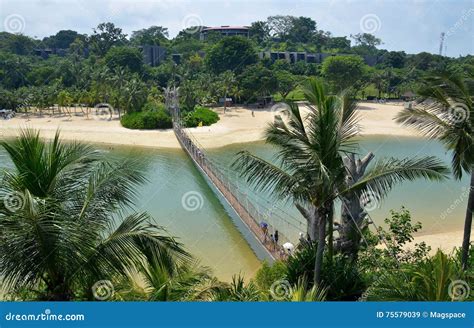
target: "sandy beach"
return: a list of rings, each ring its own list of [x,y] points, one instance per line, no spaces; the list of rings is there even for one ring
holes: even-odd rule
[[[49,138],[53,137],[57,129],[61,130],[62,138],[69,140],[80,140],[85,142],[115,144],[134,146],[165,148],[180,148],[172,130],[159,131],[131,130],[122,127],[117,117],[109,120],[91,115],[87,118],[83,116],[75,116],[57,115],[53,117],[48,114],[42,116],[18,114],[15,118],[8,120],[0,120],[0,137],[13,137],[17,135],[19,130],[27,127],[40,129],[43,137]],[[205,148],[216,148],[235,143],[242,143],[263,140],[263,132],[268,123],[274,119],[275,113],[269,109],[261,110],[255,110],[253,117],[251,110],[241,107],[229,107],[224,115],[222,107],[214,110],[219,113],[220,121],[212,126],[188,129],[199,141]],[[400,104],[386,104],[360,103],[358,112],[363,135],[379,135],[383,134],[403,136],[410,136],[417,133],[400,126],[393,121],[394,116],[403,108]]]
[[[454,248],[460,248],[462,244],[463,233],[462,229],[458,231],[442,232],[443,233],[428,234],[424,235],[424,234],[414,236],[414,240],[408,247],[417,243],[424,242],[431,247],[430,255],[434,255],[438,249],[440,249],[445,252],[448,253],[452,252]]]
[[[41,130],[41,136],[48,138],[53,137],[57,129],[60,129],[62,137],[67,140],[80,140],[85,142],[159,148],[180,148],[179,144],[176,139],[172,130],[159,131],[131,130],[122,127],[117,117],[110,121],[92,116],[88,118],[81,116],[58,116],[52,117],[46,113],[43,117],[19,115],[11,120],[0,120],[0,138],[15,137],[21,129],[29,127]],[[275,113],[270,110],[254,110],[254,117],[251,110],[241,107],[229,107],[224,115],[222,107],[214,110],[219,113],[220,121],[212,126],[188,129],[204,148],[216,148],[235,143],[242,143],[262,140],[265,127],[274,119]],[[402,103],[394,104],[377,104],[363,102],[359,104],[358,111],[363,135],[382,135],[417,136],[416,131],[410,130],[395,123],[393,119],[398,112],[403,109]],[[448,251],[461,245],[462,231],[417,236],[414,243],[424,241],[435,251],[438,247]]]

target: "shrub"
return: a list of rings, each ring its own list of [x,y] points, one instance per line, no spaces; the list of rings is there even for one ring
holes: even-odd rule
[[[164,110],[157,110],[159,111],[154,111],[134,112],[125,114],[121,119],[121,124],[125,127],[131,129],[167,129],[172,128],[172,120],[170,115]]]
[[[155,112],[162,111],[166,113],[165,105],[155,100],[150,100],[152,101],[148,101],[142,108],[141,111],[144,112],[149,112],[147,111]]]
[[[280,280],[286,279],[287,268],[285,263],[281,261],[275,261],[271,266],[266,262],[264,262],[261,268],[257,272],[254,280],[258,288],[263,292],[268,292],[274,283]]]
[[[420,222],[413,223],[410,212],[402,206],[400,211],[390,210],[390,218],[386,218],[385,222],[388,228],[386,229],[380,227],[377,233],[373,232],[368,229],[364,231],[364,237],[365,243],[361,244],[361,248],[358,255],[358,264],[361,269],[370,275],[375,275],[375,280],[377,277],[377,271],[384,269],[397,269],[400,263],[413,263],[418,262],[426,258],[431,248],[423,242],[417,243],[409,247],[406,246],[414,240],[413,234],[421,230],[422,226]]]
[[[197,106],[194,110],[186,114],[183,119],[184,125],[186,127],[197,127],[201,122],[203,126],[208,126],[217,122],[219,118],[218,114],[208,108]]]
[[[461,265],[460,260],[454,256],[448,256],[439,250],[434,256],[415,263],[405,263],[397,270],[387,270],[378,275],[380,276],[367,291],[364,298],[370,301],[468,301],[472,301],[474,297],[468,293],[472,287],[472,274],[463,271]]]
[[[326,255],[323,262],[322,277],[322,287],[327,291],[326,299],[333,301],[354,301],[358,299],[366,289],[366,284],[361,273],[356,263],[341,254],[337,254],[331,259]],[[317,244],[315,243],[306,245],[290,256],[287,262],[287,279],[291,285],[297,284],[299,279],[304,279],[308,280],[309,287],[312,287],[312,280],[314,273],[314,266]]]

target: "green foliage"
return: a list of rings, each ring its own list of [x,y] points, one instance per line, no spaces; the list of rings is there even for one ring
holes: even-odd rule
[[[128,113],[122,116],[121,121],[122,126],[131,129],[168,129],[172,128],[172,120],[170,116],[165,110],[161,109],[157,111],[148,111],[134,112]]]
[[[93,29],[93,34],[89,37],[89,42],[92,52],[102,57],[114,46],[122,46],[126,44],[127,40],[126,35],[122,33],[122,29],[117,27],[111,22],[101,23],[97,27]]]
[[[366,300],[383,301],[466,301],[474,299],[473,294],[468,291],[472,289],[474,280],[472,275],[463,271],[459,259],[449,256],[438,250],[436,254],[432,257],[415,263],[405,264],[398,270],[388,270],[381,273],[373,285],[369,289],[365,295]]]
[[[144,112],[150,111],[155,112],[162,111],[166,111],[165,105],[162,103],[158,101],[153,99],[154,100],[149,101],[142,107],[141,111]]]
[[[256,22],[252,22],[251,27],[250,25],[249,33],[250,37],[256,41],[256,42],[260,43],[269,39],[270,37],[270,28],[266,22],[262,21],[258,21]]]
[[[355,42],[357,46],[375,47],[381,44],[382,43],[380,39],[369,33],[359,33],[355,35],[351,35]]]
[[[13,168],[1,175],[0,196],[3,200],[14,195],[20,200],[21,206],[7,207],[7,203],[0,202],[0,274],[3,288],[12,293],[21,292],[28,289],[36,292],[36,299],[59,301],[78,299],[94,300],[92,288],[97,281],[128,277],[130,271],[150,261],[166,266],[190,261],[190,255],[171,237],[167,236],[148,214],[134,212],[133,204],[136,199],[136,187],[146,181],[144,163],[131,159],[121,162],[107,160],[90,146],[77,143],[62,143],[58,132],[52,141],[44,142],[36,131],[26,130],[16,140],[0,142],[13,164]]]
[[[274,72],[275,77],[277,81],[277,89],[281,96],[282,96],[284,100],[289,94],[291,92],[295,89],[300,81],[300,79],[291,73],[287,71],[282,70],[278,70]]]
[[[167,27],[157,26],[151,26],[151,27],[143,29],[137,31],[133,31],[130,39],[131,43],[138,46],[149,45],[163,45],[167,43],[167,37],[169,36]]]
[[[247,66],[257,62],[258,57],[253,45],[248,39],[238,36],[233,37],[227,37],[222,39],[209,49],[205,59],[208,69],[217,74],[227,71],[232,71],[236,73],[240,73]]]
[[[363,275],[360,271],[357,263],[353,261],[341,254],[336,254],[332,260],[329,256],[325,257],[323,270],[322,285],[327,288],[327,299],[337,301],[356,301],[366,289],[367,285]]]
[[[325,59],[323,63],[321,72],[331,86],[334,91],[339,92],[348,88],[353,87],[357,89],[357,83],[361,80],[366,69],[366,66],[361,57],[355,56],[332,56]]]
[[[454,73],[446,71],[429,76],[426,80],[426,85],[418,91],[424,100],[429,99],[430,105],[426,106],[417,106],[413,109],[401,111],[395,119],[400,123],[418,129],[421,133],[430,138],[435,138],[441,141],[452,154],[452,169],[454,177],[460,180],[465,173],[471,176],[464,229],[463,246],[463,266],[467,267],[470,244],[471,239],[472,215],[474,211],[474,107],[473,99],[474,95],[474,66],[469,66],[464,73]]]
[[[201,124],[204,126],[208,126],[215,123],[220,119],[217,113],[207,108],[198,106],[194,110],[184,114],[183,118],[184,126],[189,127],[196,127]]]
[[[290,287],[287,299],[287,301],[300,302],[308,302],[325,301],[327,298],[327,288],[323,287],[317,286],[308,287],[307,279],[303,277],[299,279],[296,285]]]
[[[254,101],[260,96],[268,96],[274,93],[278,90],[278,82],[272,70],[265,67],[260,63],[259,64],[251,65],[246,68],[242,73],[239,78],[239,84],[242,89],[243,97],[246,101]]]
[[[35,43],[34,40],[27,36],[20,34],[16,34],[5,32],[0,32],[0,49],[18,55],[30,55],[35,47]]]
[[[216,300],[237,301],[241,301],[239,302],[245,301],[249,302],[254,301],[258,301],[260,298],[260,292],[253,282],[251,282],[245,285],[244,279],[241,275],[235,276],[232,277],[232,281],[230,285],[230,288],[226,289],[220,294]]]
[[[53,49],[57,48],[62,49],[68,49],[72,43],[78,39],[84,41],[86,36],[80,34],[75,31],[71,30],[60,30],[54,35],[47,37],[43,38],[43,44],[48,47]]]
[[[143,64],[143,60],[142,55],[138,49],[124,46],[119,47],[112,47],[107,53],[105,57],[105,61],[108,67],[112,69],[119,67],[128,69],[132,72],[141,72]]]
[[[326,295],[326,300],[341,301],[352,301],[356,300],[360,297],[367,287],[363,276],[360,272],[356,263],[350,260],[341,254],[336,254],[332,259],[328,256],[325,257],[323,263],[321,285],[325,287]],[[310,279],[314,274],[314,266],[317,248],[316,244],[308,244],[295,252],[287,261],[287,278],[290,284],[297,284],[300,279]]]
[[[269,291],[272,285],[276,281],[281,280],[285,278],[287,274],[287,266],[285,262],[281,261],[277,261],[270,265],[266,262],[263,262],[262,266],[257,272],[254,279],[255,283],[260,290],[265,291]]]
[[[314,266],[316,255],[317,247],[317,243],[311,243],[304,246],[295,251],[293,255],[288,258],[287,263],[287,277],[288,281],[292,284],[296,284],[299,278],[306,277],[306,279],[310,279],[314,274]]]
[[[415,263],[425,259],[431,248],[423,242],[407,247],[407,245],[413,241],[413,234],[421,230],[422,226],[420,222],[413,224],[410,212],[402,206],[400,211],[390,210],[390,217],[384,220],[389,230],[379,227],[378,234],[374,233],[367,229],[364,232],[364,237],[365,243],[360,244],[362,247],[359,253],[359,264],[364,270],[370,274],[377,274],[378,270],[388,270],[397,268],[400,263]],[[378,264],[374,271],[374,263]]]

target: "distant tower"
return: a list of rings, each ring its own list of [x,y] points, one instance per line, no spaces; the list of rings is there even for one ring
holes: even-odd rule
[[[442,32],[440,38],[439,54],[440,55],[442,55],[443,51],[443,46],[445,38],[445,34],[446,33]]]

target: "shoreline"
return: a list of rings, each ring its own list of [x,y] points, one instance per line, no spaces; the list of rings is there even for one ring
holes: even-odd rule
[[[9,138],[16,137],[21,129],[30,128],[41,130],[42,137],[52,139],[59,128],[63,139],[109,145],[137,146],[151,148],[164,148],[179,149],[180,147],[172,129],[166,130],[133,130],[122,127],[117,116],[109,121],[92,115],[88,118],[74,114],[70,117],[65,115],[52,117],[48,114],[41,116],[32,116],[20,113],[15,118],[8,120],[0,120],[0,137]],[[273,121],[276,113],[270,109],[254,110],[254,116],[250,109],[237,106],[228,108],[224,115],[222,107],[213,109],[219,114],[220,120],[211,126],[192,128],[186,129],[206,148],[220,148],[228,145],[260,141],[264,140],[263,133],[268,124]],[[395,123],[392,118],[404,107],[398,104],[381,104],[361,102],[358,106],[358,114],[360,118],[361,136],[374,136],[421,137],[417,132],[408,129]]]

